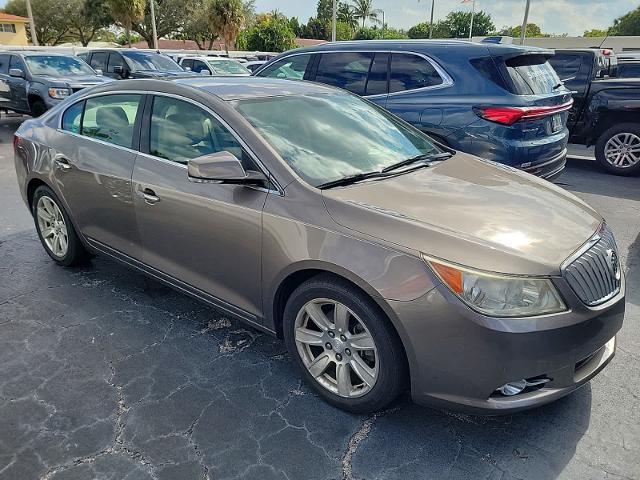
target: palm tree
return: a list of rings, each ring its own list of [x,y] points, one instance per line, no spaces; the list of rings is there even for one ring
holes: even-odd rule
[[[380,23],[377,12],[373,6],[373,0],[353,0],[354,2],[353,8],[354,12],[353,12],[356,19],[362,19],[362,28],[364,28],[366,19],[374,23]]]
[[[351,29],[356,30],[358,26],[358,19],[355,15],[354,7],[346,3],[340,2],[337,9],[337,20],[342,23],[348,25]]]
[[[241,0],[213,0],[210,13],[211,17],[211,23],[213,28],[225,42],[225,49],[228,54],[229,46],[233,47],[239,33],[245,22],[245,6]]]
[[[131,47],[131,39],[130,35],[132,24],[144,18],[146,2],[146,0],[108,0],[108,4],[112,17],[125,28],[128,46]]]

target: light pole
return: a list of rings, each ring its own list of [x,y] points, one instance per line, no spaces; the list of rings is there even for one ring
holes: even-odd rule
[[[332,9],[332,42],[336,42],[336,35],[337,15],[337,0],[333,0]]]
[[[158,49],[158,42],[156,26],[155,12],[154,5],[154,0],[150,0],[150,11],[152,24],[153,40],[154,47],[157,51]]]
[[[435,0],[432,0],[431,9],[430,21],[429,34],[429,39],[432,39],[433,37],[433,26],[434,12],[434,8]]]
[[[528,22],[528,18],[530,6],[530,0],[527,0],[526,3],[524,18],[521,30],[520,41],[520,45],[524,45],[525,38],[526,34],[526,29]]]
[[[31,39],[34,46],[39,46],[39,43],[37,37],[33,15],[30,0],[26,0],[26,4],[28,17],[29,21],[31,35]]]
[[[377,9],[376,12],[380,12],[382,15],[382,39],[384,39],[385,25],[385,11],[381,9]]]
[[[472,33],[474,20],[475,12],[475,4],[476,4],[475,0],[472,0],[472,8],[470,25],[469,40],[470,41],[472,41]]]

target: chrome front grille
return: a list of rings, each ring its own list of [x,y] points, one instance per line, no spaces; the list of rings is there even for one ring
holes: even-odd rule
[[[574,259],[562,270],[567,281],[580,300],[589,306],[595,306],[603,303],[613,297],[621,290],[621,269],[614,237],[611,231],[605,225],[598,234],[588,243],[587,249]]]

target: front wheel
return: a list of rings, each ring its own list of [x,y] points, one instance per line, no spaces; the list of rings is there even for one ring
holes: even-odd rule
[[[382,409],[394,400],[406,386],[406,362],[401,342],[386,316],[374,302],[361,291],[347,282],[329,275],[320,275],[304,283],[293,292],[286,305],[283,322],[285,341],[289,350],[307,381],[326,401],[342,409],[356,413],[368,413]]]
[[[31,113],[32,117],[36,118],[41,116],[42,115],[47,111],[47,107],[43,101],[38,99],[33,102],[31,106]]]
[[[595,150],[596,159],[601,166],[612,174],[627,176],[640,173],[640,124],[636,123],[623,123],[618,125],[613,126],[601,134],[596,143]]]

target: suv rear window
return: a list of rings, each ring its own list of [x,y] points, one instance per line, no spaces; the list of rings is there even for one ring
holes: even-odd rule
[[[543,55],[523,55],[509,59],[505,61],[506,71],[508,76],[511,81],[513,89],[513,93],[521,95],[544,94],[553,93],[560,83],[558,76],[547,60],[547,56]]]

